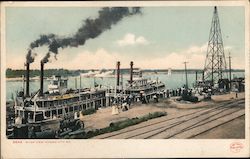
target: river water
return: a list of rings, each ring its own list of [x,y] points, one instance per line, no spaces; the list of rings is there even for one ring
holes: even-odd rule
[[[182,87],[185,83],[185,74],[183,73],[172,73],[170,76],[166,73],[162,73],[158,74],[146,74],[142,76],[153,80],[157,80],[157,79],[165,84],[167,89],[174,89]],[[114,86],[117,80],[113,77],[93,78],[86,78],[82,77],[81,80],[81,84],[82,88],[93,88],[95,82],[100,85],[110,87],[110,86]],[[8,101],[12,99],[16,94],[17,91],[22,90],[23,85],[23,81],[6,81],[6,100]],[[78,77],[68,77],[68,88],[74,88],[77,86],[79,89],[80,85],[80,78]],[[30,84],[30,92],[34,92],[38,90],[40,86],[40,82],[41,81],[37,80],[35,81],[31,81]],[[189,87],[192,87],[195,81],[195,73],[189,73],[188,76],[188,83]],[[244,77],[246,73],[242,72],[233,72],[232,74],[232,78],[235,77]],[[122,82],[125,84],[129,78],[129,76],[128,75],[124,75]],[[44,80],[44,91],[46,91],[47,90],[47,86],[49,82],[48,80]],[[201,79],[202,74],[198,74],[198,79]]]

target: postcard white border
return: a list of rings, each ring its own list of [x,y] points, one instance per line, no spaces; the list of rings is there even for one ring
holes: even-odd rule
[[[250,96],[249,91],[249,36],[249,2],[247,1],[171,1],[167,2],[163,1],[139,1],[133,2],[129,1],[95,2],[2,2],[1,5],[1,154],[3,158],[33,158],[37,157],[42,158],[88,158],[92,157],[103,158],[112,157],[116,158],[135,157],[205,157],[246,157],[250,155],[249,148],[249,100]],[[6,52],[5,43],[5,7],[76,7],[82,6],[87,7],[110,6],[140,6],[144,7],[149,6],[153,7],[164,6],[244,6],[245,8],[245,66],[246,88],[246,128],[245,139],[221,139],[217,140],[213,139],[184,139],[166,140],[162,139],[152,140],[133,140],[127,139],[113,140],[83,140],[77,139],[67,140],[10,140],[6,139],[5,130],[6,123],[5,122],[6,111],[4,106],[6,102],[5,85]],[[245,146],[240,153],[232,153],[230,150],[230,144],[234,142],[240,142]],[[14,143],[12,141],[22,141],[22,144]],[[36,143],[25,143],[25,141],[33,141]],[[51,143],[44,143],[48,141]],[[40,141],[43,143],[37,143]]]

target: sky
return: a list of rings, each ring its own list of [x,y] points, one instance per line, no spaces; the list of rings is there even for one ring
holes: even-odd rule
[[[59,53],[56,58],[51,57],[45,68],[84,69],[106,69],[115,68],[116,61],[121,61],[121,68],[128,68],[130,61],[134,61],[134,66],[144,69],[184,69],[183,61],[188,61],[187,68],[204,69],[207,45],[214,7],[198,6],[190,7],[180,6],[170,7],[145,7],[141,9],[142,14],[124,18],[110,29],[104,32],[96,38],[87,40],[85,44],[76,48],[71,48],[59,49]],[[53,33],[62,36],[68,36],[73,35],[84,22],[85,18],[96,18],[101,8],[79,7],[62,7],[58,8],[54,7],[6,7],[6,64],[7,68],[20,69],[24,68],[25,59],[30,43],[39,38],[39,35]],[[244,7],[238,6],[218,6],[218,10],[225,54],[227,58],[230,51],[232,58],[232,68],[244,69],[245,53],[245,28]],[[37,55],[34,62],[31,66],[32,69],[39,69],[40,65],[40,61],[48,51],[48,47],[44,46],[33,50]]]

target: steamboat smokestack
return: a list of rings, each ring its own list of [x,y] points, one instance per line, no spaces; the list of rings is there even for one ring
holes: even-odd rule
[[[43,86],[44,78],[43,80],[44,76],[44,63],[42,61],[40,62],[41,68],[40,81],[40,94],[39,92],[40,96],[43,96]]]
[[[120,84],[120,61],[118,61],[117,64],[117,86],[121,85]]]
[[[131,61],[130,64],[130,84],[132,84],[133,80],[133,61]]]
[[[30,67],[30,63],[27,62],[26,65],[26,97],[29,97],[29,79]]]
[[[202,73],[202,80],[204,83],[204,70]]]
[[[198,71],[196,71],[195,73],[196,77],[195,75],[196,83],[198,79]]]

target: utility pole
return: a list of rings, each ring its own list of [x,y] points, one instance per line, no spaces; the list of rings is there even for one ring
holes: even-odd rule
[[[185,67],[185,71],[186,81],[186,89],[188,89],[188,85],[187,72],[187,68],[186,64],[189,63],[185,61],[184,63]]]
[[[231,56],[229,51],[229,58],[228,56],[229,60],[229,79],[230,89],[231,91]]]

